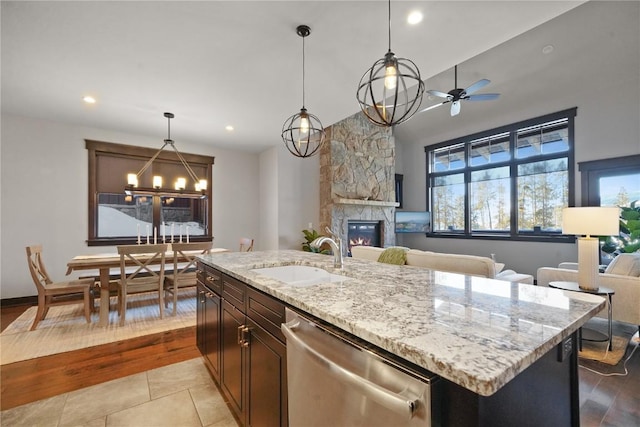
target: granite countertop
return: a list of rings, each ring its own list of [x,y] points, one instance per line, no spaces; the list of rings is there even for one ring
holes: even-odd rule
[[[343,269],[333,268],[333,256],[290,250],[242,253],[224,253],[199,256],[203,262],[291,305],[478,394],[486,396],[494,393],[581,326],[605,306],[604,298],[587,294],[437,271],[416,267],[391,265],[345,257]],[[332,273],[348,276],[348,280],[305,287],[293,287],[250,271],[250,269],[282,265],[308,265],[324,269]]]

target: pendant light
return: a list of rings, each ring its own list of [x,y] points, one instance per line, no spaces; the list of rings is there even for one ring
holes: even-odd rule
[[[170,136],[170,120],[175,117],[173,113],[165,112],[164,115],[168,121],[168,135],[164,142],[163,146],[153,155],[137,173],[129,173],[127,176],[127,184],[125,188],[125,193],[130,196],[135,195],[143,196],[152,195],[171,196],[194,198],[202,198],[206,197],[207,179],[199,179],[176,147]],[[194,183],[194,191],[186,190],[186,178],[182,177],[177,178],[173,189],[163,188],[163,179],[160,175],[153,176],[152,183],[152,187],[139,187],[139,180],[141,176],[149,167],[167,145],[171,146],[190,177]]]
[[[310,27],[303,25],[299,25],[296,29],[297,34],[301,37],[303,42],[302,69],[302,107],[300,112],[290,117],[284,122],[282,132],[282,138],[286,147],[293,156],[304,158],[312,156],[317,153],[324,142],[325,138],[325,132],[322,124],[318,118],[314,115],[309,113],[305,107],[305,68],[304,39],[310,35]]]
[[[421,78],[420,73],[415,63],[408,59],[402,58],[397,58],[391,50],[391,0],[388,4],[389,18],[389,46],[388,51],[383,58],[375,62],[371,68],[365,72],[359,83],[356,96],[362,111],[371,122],[380,126],[389,127],[406,121],[416,113],[421,104],[425,86]]]

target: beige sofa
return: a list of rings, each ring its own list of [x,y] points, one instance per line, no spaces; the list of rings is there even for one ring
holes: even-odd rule
[[[425,251],[413,249],[408,249],[406,253],[406,265],[422,267],[442,271],[458,273],[527,284],[533,284],[533,279],[532,275],[520,274],[512,270],[506,270],[496,273],[495,263],[491,258],[478,256],[454,254]],[[384,248],[368,246],[352,246],[351,253],[353,258],[365,259],[377,261]]]
[[[612,318],[615,320],[636,325],[640,328],[640,278],[637,274],[639,266],[634,269],[624,268],[620,269],[622,262],[632,259],[640,260],[640,254],[620,254],[615,265],[611,265],[605,272],[598,275],[599,285],[612,289],[616,292],[612,297]],[[578,282],[577,263],[561,263],[558,268],[542,267],[537,270],[537,286],[547,286],[552,281],[565,281]],[[607,318],[607,309],[605,308],[596,316]]]

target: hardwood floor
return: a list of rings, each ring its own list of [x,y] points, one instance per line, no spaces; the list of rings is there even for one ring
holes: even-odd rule
[[[200,355],[195,343],[195,327],[187,328],[50,356],[2,366],[0,371],[1,389],[1,409],[6,409],[81,388],[152,369],[191,359]],[[601,375],[584,368],[580,367],[580,383],[581,423],[582,427],[611,426],[640,426],[640,350],[636,350],[626,364],[627,375],[608,375],[623,372],[625,368],[621,363]],[[0,319],[2,330],[23,312],[28,306],[2,308]],[[614,323],[614,332],[634,333],[638,327]],[[580,363],[592,369],[596,366]]]
[[[0,369],[1,392],[0,397],[0,408],[4,410],[27,403],[119,378],[191,359],[201,355],[196,347],[195,326],[186,328],[170,331],[64,353],[3,365]],[[2,308],[0,323],[3,330],[29,306]]]

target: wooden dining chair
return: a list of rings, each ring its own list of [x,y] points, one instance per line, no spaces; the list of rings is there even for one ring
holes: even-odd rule
[[[60,282],[53,282],[47,272],[42,257],[42,245],[32,245],[26,247],[26,251],[30,273],[38,292],[38,306],[36,315],[30,330],[35,330],[39,322],[45,318],[50,307],[55,305],[76,304],[84,303],[84,313],[87,323],[91,323],[90,313],[93,305],[92,292],[95,282],[92,278]]]
[[[121,274],[118,282],[119,290],[118,312],[119,312],[121,327],[125,324],[127,301],[127,296],[132,293],[149,292],[154,291],[158,292],[160,316],[162,319],[164,315],[164,278],[165,258],[168,244],[158,244],[154,245],[121,245],[116,247],[120,256],[120,268]]]
[[[248,252],[253,251],[254,241],[254,239],[248,238],[241,238],[240,240],[240,244],[239,251],[242,252]]]
[[[168,294],[172,295],[173,303],[173,310],[172,315],[177,315],[177,301],[178,289],[196,286],[197,279],[196,274],[196,266],[197,256],[210,253],[213,242],[194,242],[192,243],[172,243],[173,257],[173,269],[171,273],[165,275],[164,284],[165,300],[165,307],[168,307]]]

